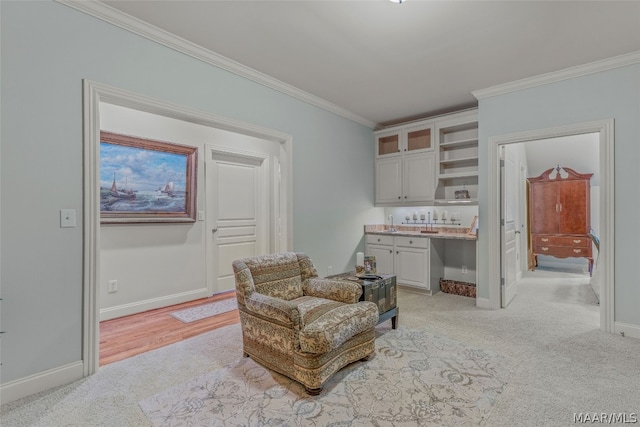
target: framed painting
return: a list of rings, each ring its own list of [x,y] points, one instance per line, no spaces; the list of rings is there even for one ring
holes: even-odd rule
[[[101,223],[158,223],[195,222],[197,161],[197,148],[194,147],[101,131],[100,136],[100,203]]]

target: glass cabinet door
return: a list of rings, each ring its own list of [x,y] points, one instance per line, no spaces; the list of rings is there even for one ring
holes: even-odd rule
[[[377,141],[376,148],[377,152],[377,156],[385,156],[397,154],[401,153],[400,132],[385,134],[377,136],[376,141]]]
[[[428,151],[433,149],[433,143],[432,138],[433,132],[432,126],[428,126],[430,127],[425,127],[410,129],[407,130],[407,143],[405,149],[406,152],[414,152],[420,150]]]

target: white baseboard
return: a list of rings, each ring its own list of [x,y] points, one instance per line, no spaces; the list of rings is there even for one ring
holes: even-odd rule
[[[76,362],[35,374],[0,385],[0,404],[8,403],[49,389],[55,387],[70,383],[83,378],[84,372],[84,365],[82,361]]]
[[[197,290],[156,298],[112,307],[106,308],[100,310],[100,321],[108,320],[142,312],[194,300],[196,299],[209,297],[210,293],[207,288],[202,288]]]
[[[635,338],[636,339],[640,339],[640,326],[636,325],[628,324],[620,322],[614,322],[614,333],[622,335],[625,337]]]
[[[492,306],[490,299],[486,298],[476,297],[476,306],[477,308],[490,309],[494,310],[496,308]]]

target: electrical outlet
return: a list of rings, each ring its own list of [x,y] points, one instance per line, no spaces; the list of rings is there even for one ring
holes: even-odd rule
[[[108,293],[114,293],[118,291],[118,281],[116,280],[111,280],[109,281],[108,282]]]
[[[462,274],[467,274],[468,270],[467,271],[467,266],[465,265],[463,265],[461,269],[462,270]]]

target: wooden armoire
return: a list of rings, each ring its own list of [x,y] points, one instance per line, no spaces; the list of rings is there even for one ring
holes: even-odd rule
[[[562,258],[574,257],[587,258],[590,275],[593,267],[590,213],[590,180],[593,174],[581,174],[569,168],[559,166],[547,170],[537,177],[528,179],[529,191],[529,226],[530,236],[529,240],[532,264],[533,269],[537,264],[537,256],[541,254]]]

